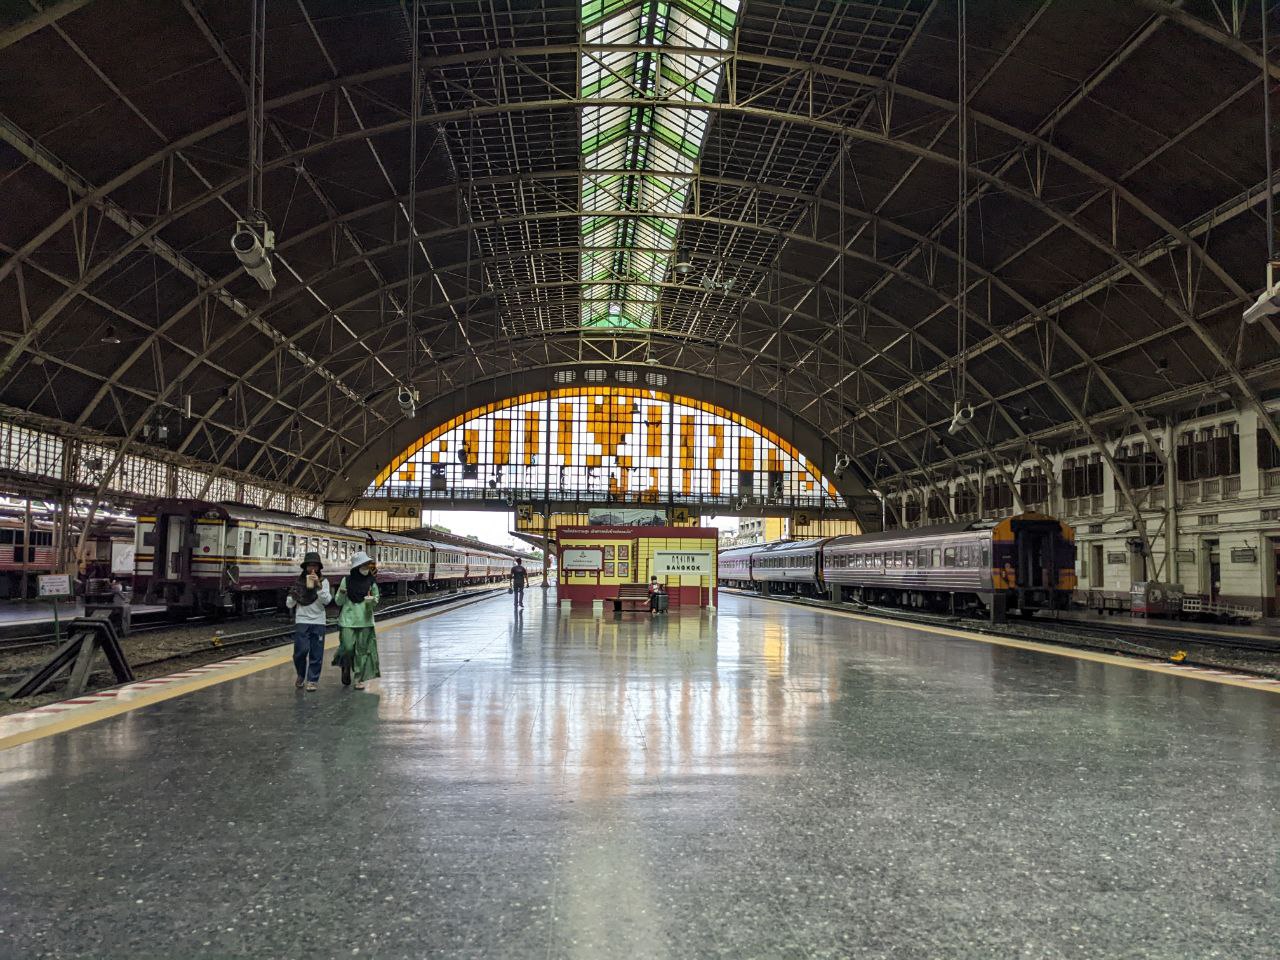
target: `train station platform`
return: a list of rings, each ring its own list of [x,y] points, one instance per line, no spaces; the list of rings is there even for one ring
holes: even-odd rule
[[[198,689],[159,691],[82,726],[71,709],[46,729],[29,728],[0,757],[0,955],[19,957],[673,957],[1188,957],[1273,958],[1279,937],[1280,692],[1273,688],[1085,651],[1058,650],[729,595],[717,613],[689,610],[661,617],[561,615],[554,592],[532,588],[520,617],[506,596],[379,626],[383,677],[364,692],[343,689],[328,666],[316,694],[296,692],[287,652],[201,675]]]

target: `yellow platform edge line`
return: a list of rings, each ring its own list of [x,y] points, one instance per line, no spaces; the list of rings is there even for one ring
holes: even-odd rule
[[[292,648],[286,644],[257,659],[199,676],[176,681],[166,686],[144,691],[124,701],[112,700],[71,710],[44,724],[0,738],[0,750],[6,749],[88,725],[144,707],[188,694],[219,684],[242,678],[292,661]],[[379,629],[397,627],[446,614],[481,602],[499,598],[494,596],[484,596],[458,602],[442,609],[404,615],[378,624]],[[338,635],[326,637],[325,651],[338,647]]]
[[[801,608],[875,624],[899,626],[904,629],[953,637],[981,643],[1157,673],[1184,679],[1192,679],[1272,693],[1280,693],[1280,684],[1269,684],[1240,674],[1216,675],[1176,667],[1158,662],[1151,662],[1085,649],[1075,649],[1031,641],[999,637],[929,624],[916,624],[901,620],[805,604]],[[788,605],[795,609],[796,605],[785,599],[737,593],[733,595]],[[1227,667],[1203,669],[1218,669],[1229,671]]]

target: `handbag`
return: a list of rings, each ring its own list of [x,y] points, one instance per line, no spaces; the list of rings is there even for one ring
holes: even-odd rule
[[[507,594],[509,595],[514,593],[514,587],[511,585],[509,585],[507,590]]]

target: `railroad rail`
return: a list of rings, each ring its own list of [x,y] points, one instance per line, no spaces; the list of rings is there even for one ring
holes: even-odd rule
[[[932,615],[862,604],[845,603],[783,594],[764,595],[750,591],[721,587],[721,591],[740,596],[767,599],[832,610],[854,612],[884,620],[906,624],[941,626],[994,636],[1076,647],[1091,645],[1078,641],[1092,640],[1109,646],[1112,651],[1137,657],[1221,669],[1225,664],[1190,656],[1184,648],[1212,648],[1226,653],[1249,654],[1271,654],[1275,660],[1265,665],[1231,663],[1229,669],[1271,677],[1280,676],[1280,636],[1273,643],[1254,637],[1186,630],[1163,630],[1153,627],[1065,618],[1034,618],[997,625],[984,621],[946,615]],[[1061,628],[1076,636],[1077,642],[1065,637]]]
[[[136,671],[179,662],[203,658],[202,662],[215,662],[223,657],[210,654],[238,655],[292,643],[294,628],[292,623],[278,623],[266,628],[227,634],[218,629],[207,645],[198,645],[160,657],[130,662],[130,666]],[[483,599],[506,592],[505,585],[468,588],[448,593],[412,599],[383,607],[375,612],[375,621],[382,621],[424,610],[450,605],[468,600]],[[188,620],[185,624],[157,624],[147,629],[181,629],[192,626]],[[25,675],[23,671],[15,673],[0,672],[0,686],[15,678]],[[338,630],[338,623],[334,620],[327,623],[327,632]],[[0,646],[0,652],[14,647]],[[49,640],[29,645],[45,645]],[[228,625],[237,621],[225,621]]]

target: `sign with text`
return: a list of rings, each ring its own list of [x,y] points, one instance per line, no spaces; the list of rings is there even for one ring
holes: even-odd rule
[[[713,571],[712,553],[708,551],[678,551],[661,550],[653,552],[652,571],[657,576],[674,575],[693,575],[710,576]]]
[[[38,597],[55,597],[71,595],[70,576],[66,574],[59,574],[55,575],[38,575]]]
[[[594,571],[601,570],[603,562],[603,551],[598,548],[591,549],[583,548],[564,548],[561,554],[562,567],[566,570]]]

